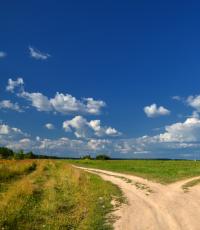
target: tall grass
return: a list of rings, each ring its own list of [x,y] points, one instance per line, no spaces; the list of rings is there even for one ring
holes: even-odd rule
[[[6,181],[14,177],[16,177],[25,174],[29,173],[34,170],[36,169],[36,162],[34,162],[31,160],[20,161],[12,160],[11,161],[7,160],[0,160],[0,181]]]
[[[0,194],[0,229],[36,229],[59,229],[102,230],[111,229],[111,218],[108,222],[108,215],[112,209],[111,200],[115,197],[119,202],[122,202],[122,195],[120,191],[116,186],[104,181],[99,177],[74,168],[64,161],[44,160],[38,160],[36,169],[29,174],[25,174],[19,179],[13,180],[8,189]],[[25,163],[22,161],[17,162],[19,168]]]

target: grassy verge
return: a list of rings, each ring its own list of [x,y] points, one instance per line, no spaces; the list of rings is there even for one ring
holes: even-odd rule
[[[165,160],[108,160],[104,161],[98,160],[71,160],[70,163],[85,167],[88,167],[108,170],[118,172],[136,175],[165,184],[175,182],[175,181],[196,176],[200,175],[200,161],[183,161],[173,160],[169,161]]]
[[[43,160],[36,160],[37,167],[29,173],[20,173],[21,177],[13,179],[9,184],[8,188],[0,193],[0,229],[34,229],[61,229],[102,230],[112,229],[111,223],[113,220],[109,215],[113,208],[110,201],[114,198],[120,203],[123,201],[121,191],[115,186],[108,182],[103,181],[100,177],[82,171],[74,168],[65,161]],[[24,163],[24,161],[19,161],[17,162],[19,169]],[[12,161],[5,161],[9,164],[12,164]]]
[[[183,185],[182,187],[185,192],[188,192],[190,187],[193,187],[199,184],[200,184],[200,179],[195,179],[193,180],[192,180]]]

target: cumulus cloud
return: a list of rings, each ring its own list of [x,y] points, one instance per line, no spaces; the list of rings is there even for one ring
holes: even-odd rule
[[[115,129],[111,127],[102,127],[101,125],[101,121],[99,120],[95,120],[87,121],[84,117],[80,116],[77,116],[73,118],[74,119],[64,121],[63,124],[63,128],[66,132],[70,132],[74,131],[75,136],[78,138],[88,138],[92,136],[96,136],[100,137],[105,136],[118,136],[122,134]]]
[[[64,137],[53,139],[41,138],[37,136],[36,138],[29,138],[19,129],[11,127],[5,124],[0,124],[0,144],[12,148],[16,150],[23,149],[27,152],[31,150],[37,153],[54,154],[62,156],[76,156],[90,153],[91,154],[105,153],[108,154],[125,154],[124,156],[130,157],[134,155],[155,154],[159,154],[167,151],[173,158],[174,151],[180,150],[181,154],[188,154],[187,150],[196,151],[200,148],[200,119],[192,116],[183,122],[173,124],[169,126],[165,127],[165,132],[154,136],[144,136],[136,138],[122,139],[116,138],[118,139],[109,138],[109,136],[102,138],[95,136],[88,138],[76,139]],[[87,136],[88,132],[84,129],[90,129],[93,133],[102,129],[99,122],[94,120],[90,122],[83,118],[77,118],[66,125],[67,131],[73,131],[77,132],[78,136]]]
[[[117,141],[114,145],[116,151],[123,153],[143,153],[152,152],[157,153],[169,151],[175,150],[173,151],[188,149],[192,152],[196,149],[200,147],[200,120],[198,114],[195,112],[183,122],[179,122],[169,125],[165,127],[165,131],[157,135],[151,136],[142,136],[142,137],[126,139]],[[167,153],[171,154],[170,152]]]
[[[7,55],[5,52],[1,51],[0,52],[0,59],[3,58],[5,58]]]
[[[16,151],[23,149],[23,150],[27,152],[28,151],[38,151],[37,142],[28,138],[23,138],[21,139],[20,139],[16,141],[9,142],[6,146],[7,147],[12,149]]]
[[[44,96],[43,94],[38,92],[34,93],[30,93],[23,91],[19,96],[31,102],[32,106],[34,107],[39,111],[51,111],[52,109],[51,103],[50,102],[48,98],[49,97]]]
[[[84,141],[71,139],[64,137],[60,137],[62,138],[54,139],[43,139],[38,142],[38,149],[39,153],[40,151],[46,154],[54,154],[58,153],[58,155],[68,155],[71,153],[75,154],[75,156],[87,153],[89,150],[89,149]]]
[[[91,114],[99,114],[101,110],[101,108],[105,107],[106,103],[100,100],[95,100],[92,98],[87,98],[83,100],[82,101],[77,99],[71,95],[69,94],[65,94],[57,92],[55,96],[55,97],[50,99],[50,102],[55,111],[59,112],[63,114],[68,114],[78,112],[86,113]]]
[[[19,91],[23,90],[24,83],[23,78],[17,78],[17,80],[13,80],[10,78],[9,80],[8,78],[8,83],[6,89],[7,91],[14,92],[14,90],[17,88],[21,90]]]
[[[68,94],[64,95],[63,93],[59,93],[57,92],[54,98],[50,99],[50,102],[54,109],[59,112],[65,114],[73,112],[82,111],[84,109],[84,105],[74,97]]]
[[[97,115],[101,113],[102,108],[106,106],[105,102],[101,100],[95,100],[92,98],[85,98],[81,100],[79,100],[71,95],[69,94],[65,94],[57,92],[53,98],[49,98],[41,93],[39,92],[28,92],[24,90],[24,82],[22,78],[18,78],[16,81],[11,79],[8,80],[8,84],[6,88],[8,92],[9,91],[14,92],[14,90],[20,88],[19,93],[18,91],[16,96],[21,97],[30,102],[32,106],[36,108],[39,111],[48,111],[57,112],[63,114],[72,114],[79,113],[86,114]]]
[[[34,47],[29,46],[29,52],[31,57],[37,60],[46,60],[51,57],[51,55],[47,53],[44,53],[38,50],[39,49],[32,48]]]
[[[18,112],[22,112],[23,111],[18,104],[19,103],[13,103],[9,100],[3,100],[1,101],[0,102],[0,109],[13,110]]]
[[[11,127],[5,124],[0,124],[0,135],[8,135],[19,134],[23,134],[23,133],[20,129],[13,127]]]
[[[16,141],[10,142],[7,146],[7,147],[12,149],[15,150],[19,150],[23,149],[25,151],[29,151],[33,149],[34,148],[34,144],[35,144],[31,139],[27,138],[23,138],[23,139],[18,140],[20,141]]]
[[[194,116],[188,118],[183,122],[174,123],[174,124],[165,127],[166,132],[162,134],[160,134],[160,141],[167,142],[193,142],[200,141],[200,120],[198,117]]]
[[[99,114],[100,112],[100,108],[105,107],[106,105],[106,103],[105,102],[100,100],[98,101],[97,101],[92,98],[85,98],[86,103],[86,107],[85,109],[88,113],[93,114]]]
[[[112,151],[112,142],[108,140],[92,139],[88,141],[84,140],[71,139],[64,137],[60,137],[62,138],[54,139],[43,139],[37,142],[37,151],[40,152],[49,154],[53,154],[57,153],[62,156],[62,155],[73,154],[72,156],[79,156],[90,153],[90,154],[94,154],[100,152],[104,152],[108,153],[108,152]]]
[[[98,151],[105,151],[105,149],[107,153],[109,149],[112,150],[112,141],[104,139],[92,139],[88,141],[87,145],[89,149],[95,151],[95,152]]]
[[[188,105],[192,107],[198,111],[200,112],[200,95],[196,95],[198,96],[189,96],[186,101]]]
[[[0,125],[0,134],[2,135],[3,133],[3,135],[11,133],[10,132],[10,127],[4,124]]]
[[[185,150],[198,149],[200,146],[200,120],[199,116],[200,108],[200,95],[195,96],[191,96],[187,98],[187,104],[196,110],[190,117],[188,117],[183,121],[168,125],[161,130],[157,130],[158,134],[150,136],[144,136],[136,138],[121,139],[121,137],[113,138],[122,134],[115,128],[108,126],[103,126],[100,120],[88,120],[82,116],[76,116],[69,120],[63,121],[63,129],[67,132],[74,134],[76,138],[72,138],[63,137],[55,139],[50,139],[38,137],[31,138],[24,133],[19,129],[10,126],[6,124],[0,124],[0,144],[17,149],[33,150],[34,151],[48,154],[57,152],[59,155],[66,154],[69,152],[75,154],[74,156],[86,153],[109,153],[126,154],[130,156],[133,154],[143,154],[156,153],[174,150],[175,149]],[[9,79],[6,90],[10,92],[16,92],[16,95],[28,101],[31,105],[39,111],[42,111],[65,114],[86,114],[95,115],[101,113],[102,108],[106,106],[105,102],[100,100],[95,100],[92,98],[88,98],[78,99],[69,94],[60,93],[58,92],[51,98],[48,97],[39,92],[27,92],[24,88],[24,82],[21,77],[16,80]],[[153,104],[144,108],[144,111],[148,117],[153,117],[169,115],[170,111],[162,106],[158,106]],[[0,101],[0,109],[10,109],[18,111],[21,109],[17,103],[14,103],[9,100]],[[48,129],[52,129],[55,127],[50,122],[44,125]],[[174,100],[180,100],[177,96]]]
[[[156,104],[152,104],[152,105],[144,107],[144,111],[147,116],[147,117],[152,118],[160,116],[165,116],[170,114],[170,111],[162,106],[159,107],[158,108]]]
[[[24,138],[28,136],[28,135],[21,130],[21,129],[14,127],[12,127],[6,124],[0,124],[0,145],[3,146],[8,146],[9,144],[13,144],[18,142],[20,138]]]
[[[45,127],[50,130],[53,130],[55,128],[53,124],[49,123],[45,124]]]

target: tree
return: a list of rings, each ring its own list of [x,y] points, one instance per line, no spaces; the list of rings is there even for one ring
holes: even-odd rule
[[[25,157],[24,151],[22,150],[18,151],[20,152],[14,154],[14,158],[17,159],[24,159]]]
[[[14,156],[14,152],[10,149],[5,147],[0,147],[0,158],[6,159],[11,158]]]

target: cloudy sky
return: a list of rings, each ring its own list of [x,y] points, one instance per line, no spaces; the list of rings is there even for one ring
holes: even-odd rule
[[[166,1],[168,2],[152,1],[63,1],[18,1],[14,2],[9,0],[0,2],[0,26],[1,30],[0,43],[0,145],[16,149],[32,150],[36,153],[64,156],[79,156],[85,154],[93,154],[104,153],[115,157],[136,158],[144,157],[187,158],[193,159],[200,156],[200,20],[200,4],[194,2]]]

